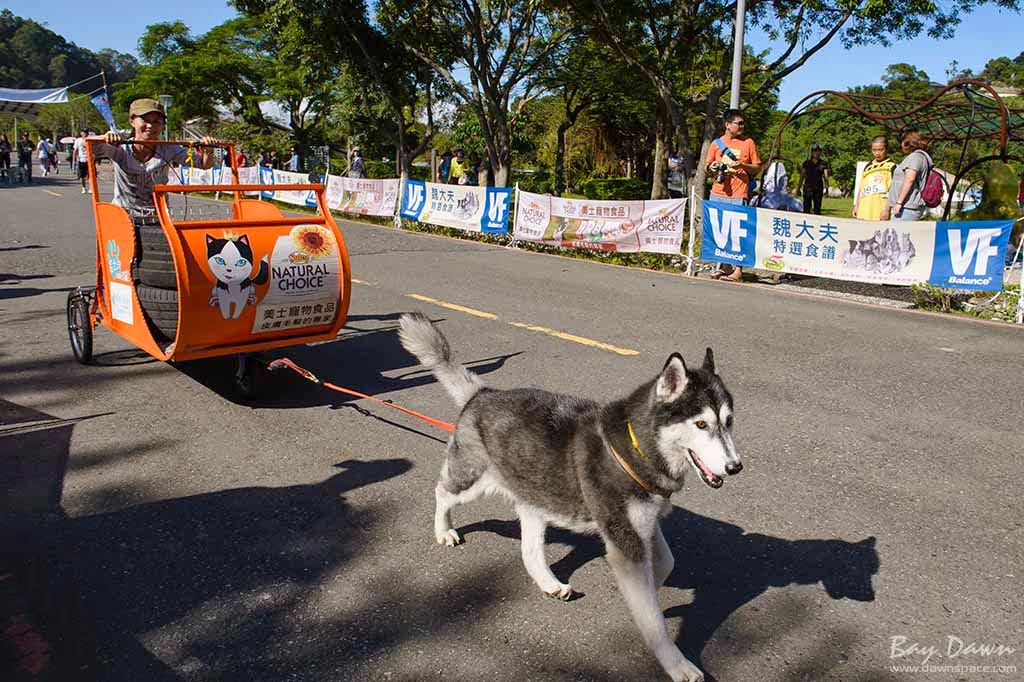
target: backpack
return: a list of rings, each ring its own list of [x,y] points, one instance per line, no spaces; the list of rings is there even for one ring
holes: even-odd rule
[[[934,169],[934,165],[931,163],[921,193],[921,198],[924,204],[930,208],[936,208],[941,204],[944,192],[945,184],[940,174]]]

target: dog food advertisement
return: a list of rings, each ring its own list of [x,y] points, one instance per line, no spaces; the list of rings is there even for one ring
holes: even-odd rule
[[[332,324],[337,313],[341,282],[341,267],[333,233],[321,225],[296,225],[287,236],[278,236],[268,264],[267,274],[269,281],[266,295],[256,303],[256,311],[252,332],[256,334],[284,331],[297,328],[316,327]]]
[[[401,216],[410,220],[469,231],[496,234],[507,233],[511,194],[511,188],[428,183],[407,179],[402,199]]]
[[[400,187],[400,179],[362,179],[331,176],[326,189],[326,199],[329,207],[334,210],[350,213],[388,217],[394,216]]]
[[[925,282],[941,287],[997,291],[1002,289],[1003,264],[1013,221],[969,221],[947,222],[903,221],[867,221],[779,211],[704,201],[701,258],[715,262],[811,276],[894,285],[908,285]]]
[[[634,253],[639,251],[672,254],[679,254],[683,232],[685,199],[646,201],[611,201],[567,199],[519,191],[514,232],[514,238],[568,248]]]

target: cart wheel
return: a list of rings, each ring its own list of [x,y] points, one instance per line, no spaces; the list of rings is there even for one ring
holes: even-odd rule
[[[93,348],[93,331],[89,311],[88,299],[77,292],[71,292],[68,297],[67,304],[67,316],[69,337],[73,354],[78,362],[82,364],[88,364],[92,358]]]
[[[233,377],[233,384],[240,397],[250,399],[259,397],[262,375],[262,369],[260,365],[244,354],[236,356]]]

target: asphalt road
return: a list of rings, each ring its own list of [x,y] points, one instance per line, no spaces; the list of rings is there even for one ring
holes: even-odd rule
[[[673,350],[698,363],[709,344],[737,401],[736,436],[745,470],[715,491],[694,480],[676,497],[665,530],[677,567],[659,596],[680,647],[717,681],[1019,680],[1024,672],[1024,504],[1021,493],[1021,329],[785,293],[766,287],[694,280],[344,222],[355,282],[349,320],[338,341],[283,353],[329,380],[449,421],[457,416],[445,392],[399,347],[394,327],[399,313],[419,308],[437,321],[460,358],[498,388],[531,385],[601,399],[619,396],[656,374]],[[279,378],[265,400],[246,405],[231,398],[220,360],[178,367],[149,360],[105,329],[96,332],[97,365],[81,367],[71,358],[63,316],[67,290],[91,282],[95,250],[90,204],[68,179],[0,190],[0,465],[25,504],[58,503],[67,517],[6,546],[40,625],[67,680],[599,682],[666,679],[639,639],[596,542],[564,532],[549,532],[548,560],[583,596],[567,604],[543,598],[521,565],[514,512],[501,500],[478,502],[455,513],[467,544],[451,550],[433,544],[433,490],[445,434],[386,407],[348,399],[294,378]],[[1016,666],[1011,671],[896,672],[891,665]]]

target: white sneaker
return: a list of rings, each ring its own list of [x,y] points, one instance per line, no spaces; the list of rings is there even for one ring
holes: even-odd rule
[[[84,187],[81,188],[81,193],[84,194],[86,194],[86,188]]]

